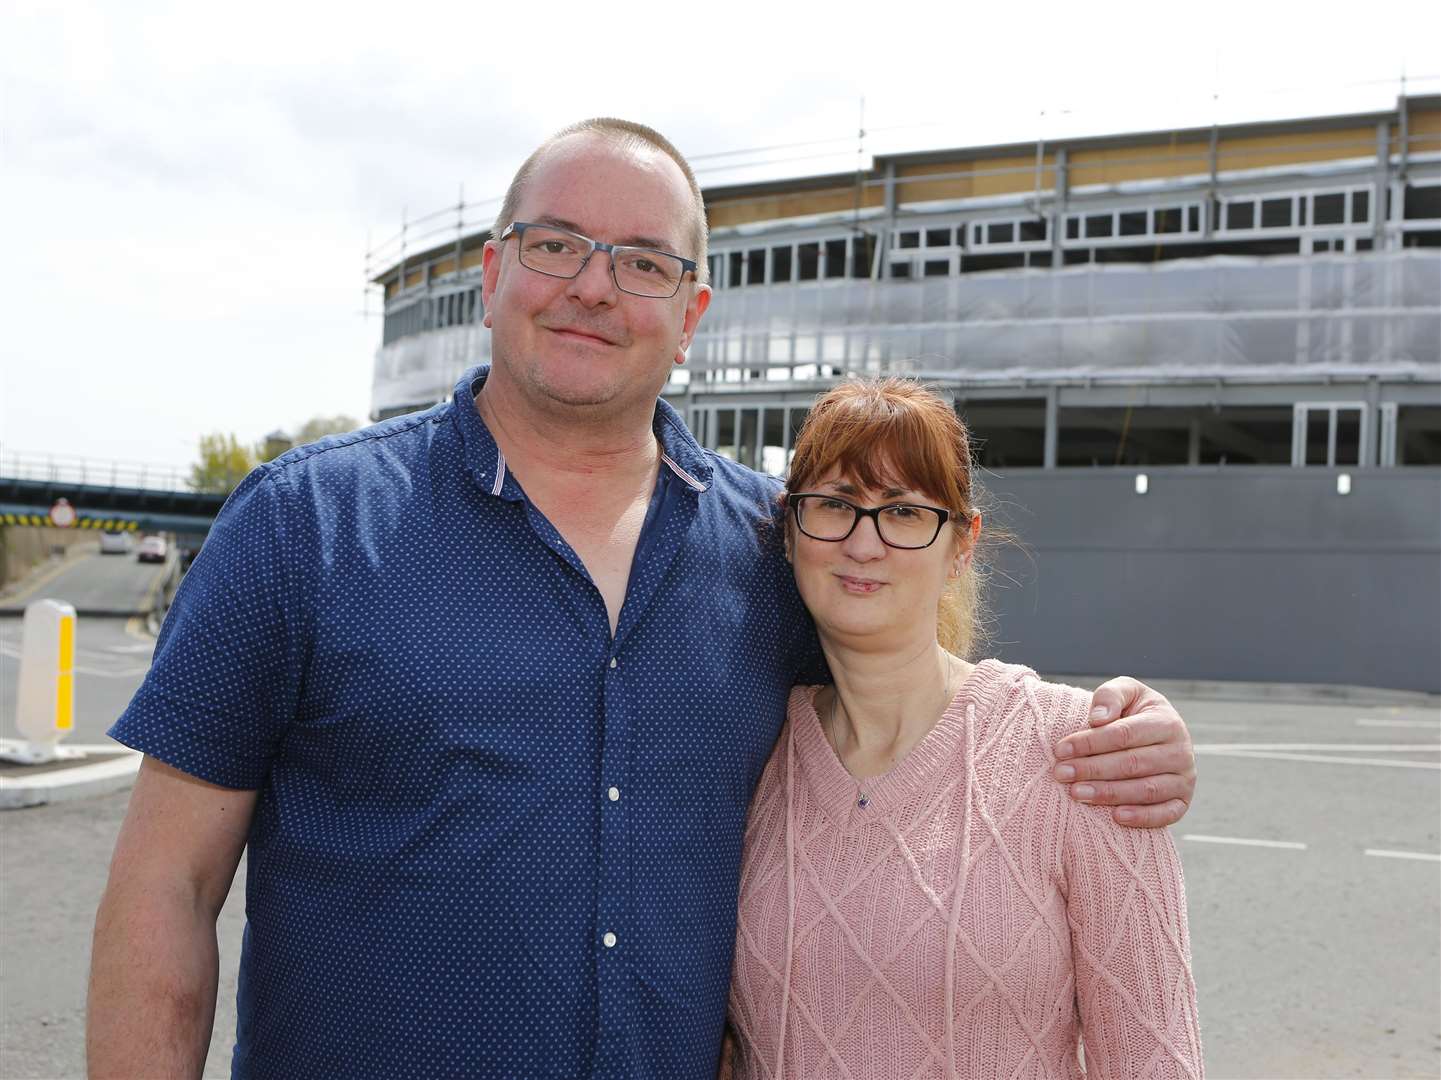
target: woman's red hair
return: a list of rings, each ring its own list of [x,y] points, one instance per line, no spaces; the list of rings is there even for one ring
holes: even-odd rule
[[[787,488],[804,492],[834,473],[870,489],[899,487],[923,492],[959,517],[968,517],[971,510],[971,453],[968,432],[952,407],[932,391],[915,382],[898,378],[843,382],[817,400],[811,410],[796,442]]]
[[[870,490],[897,488],[921,492],[952,512],[951,522],[964,545],[969,541],[968,521],[975,511],[969,433],[952,406],[918,382],[893,377],[877,380],[852,380],[840,384],[816,400],[797,439],[787,481],[788,492],[803,492],[830,478],[841,477]],[[939,643],[952,652],[965,657],[978,640],[981,614],[977,576],[971,561],[943,594],[937,615]]]

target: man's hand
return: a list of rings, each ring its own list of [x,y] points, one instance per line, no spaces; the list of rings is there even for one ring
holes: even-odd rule
[[[1135,679],[1122,677],[1109,680],[1094,692],[1090,716],[1091,730],[1073,734],[1057,742],[1054,777],[1068,786],[1071,797],[1081,802],[1114,807],[1112,816],[1121,825],[1152,828],[1173,825],[1186,813],[1194,792],[1196,779],[1194,755],[1189,733],[1181,717],[1165,697]]]

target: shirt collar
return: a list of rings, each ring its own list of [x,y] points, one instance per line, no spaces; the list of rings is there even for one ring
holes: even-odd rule
[[[694,491],[705,492],[711,485],[713,469],[705,453],[686,426],[678,411],[663,399],[657,399],[653,427],[662,447],[662,463]]]
[[[521,497],[519,489],[506,468],[504,456],[476,408],[475,399],[490,371],[490,365],[482,364],[467,370],[456,384],[452,403],[463,444],[466,465],[478,487],[490,495],[513,500]],[[662,447],[662,465],[694,492],[704,492],[711,486],[712,470],[704,452],[685,425],[679,413],[663,399],[658,398],[652,426]]]

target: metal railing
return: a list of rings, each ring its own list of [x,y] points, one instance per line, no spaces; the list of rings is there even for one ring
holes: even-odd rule
[[[0,452],[0,477],[28,481],[71,484],[114,489],[183,492],[191,492],[190,470],[172,465],[89,458],[79,455],[4,450]]]
[[[824,159],[847,163],[824,171],[837,177],[857,169],[857,190],[881,190],[950,181],[1035,176],[1035,197],[1055,197],[1055,150],[1096,140],[1087,130],[1102,131],[1120,101],[1108,95],[1092,99],[1078,98],[1067,107],[1039,107],[1037,115],[1048,131],[1035,139],[1036,160],[980,169],[960,160],[953,171],[894,176],[868,175],[879,160],[936,148],[936,135],[956,126],[953,115],[920,121],[909,115],[903,124],[861,125],[858,134],[688,155],[698,174],[722,173],[724,186],[745,185],[742,174],[762,168],[773,174],[780,165]],[[1186,102],[1177,131],[1195,132],[1209,126],[1221,141],[1210,148],[1193,138],[1191,151],[1179,154],[1177,145],[1162,139],[1136,147],[1135,156],[1068,163],[1069,185],[1088,184],[1087,173],[1127,167],[1164,165],[1172,169],[1178,161],[1191,160],[1194,174],[1250,168],[1252,161],[1291,151],[1309,155],[1323,148],[1339,159],[1366,158],[1376,154],[1376,139],[1338,137],[1319,143],[1308,133],[1293,133],[1293,139],[1257,148],[1233,141],[1254,136],[1253,124],[1236,118],[1220,121],[1220,112],[1232,113],[1232,92],[1216,89]],[[377,243],[367,237],[364,264],[368,295],[377,279],[395,273],[402,293],[407,273],[448,256],[436,251],[451,245],[458,257],[469,239],[490,228],[504,195],[468,200],[461,185],[457,201],[413,218],[403,210],[399,228]],[[1252,111],[1269,98],[1349,89],[1375,95],[1375,113],[1392,112],[1397,130],[1389,154],[1403,168],[1408,155],[1436,152],[1439,138],[1432,130],[1407,131],[1405,111],[1412,95],[1435,93],[1441,74],[1429,74],[1264,89],[1249,85],[1234,95],[1236,103],[1244,99]],[[781,193],[769,189],[753,193],[727,192],[719,202],[727,208],[814,197],[813,192]],[[1016,141],[1012,147],[1032,146],[1029,138]],[[1211,120],[1197,120],[1200,106]],[[764,175],[757,184],[777,178]]]
[[[383,272],[393,268],[403,276],[404,272],[421,264],[406,265],[409,257],[432,250],[447,243],[453,243],[457,252],[461,249],[464,239],[489,228],[499,208],[501,196],[467,202],[462,189],[458,202],[413,219],[403,214],[400,230],[377,244],[368,244],[365,254],[365,273],[367,282],[371,282]]]

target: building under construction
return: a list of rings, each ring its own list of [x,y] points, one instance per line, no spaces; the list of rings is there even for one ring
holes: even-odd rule
[[[1131,671],[1144,676],[1345,683],[1441,690],[1441,96],[1409,97],[1383,112],[877,156],[866,171],[707,188],[713,304],[666,392],[706,447],[780,475],[811,399],[846,374],[908,374],[924,379],[952,398],[976,437],[978,461],[1000,517],[1021,542],[1003,554],[993,574],[994,653],[1052,672]],[[424,407],[447,395],[463,368],[489,358],[489,334],[480,326],[480,248],[490,233],[461,206],[408,226],[372,271],[384,294],[384,332],[375,360],[373,411],[377,418]]]

